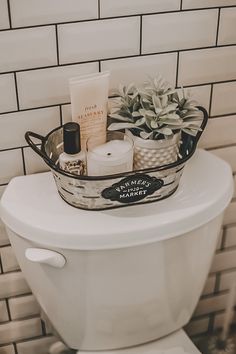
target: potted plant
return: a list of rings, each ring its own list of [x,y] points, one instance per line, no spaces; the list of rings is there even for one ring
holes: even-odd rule
[[[136,87],[133,83],[126,87],[120,86],[116,97],[111,100],[112,105],[109,116],[113,122],[108,126],[108,130],[115,130],[126,129],[126,132],[133,138],[135,147],[134,160],[134,170],[141,169],[150,168],[171,163],[178,159],[179,149],[181,142],[181,132],[195,136],[200,129],[199,127],[202,119],[202,113],[196,106],[196,102],[192,100],[186,92],[182,89],[182,98],[179,90],[173,89],[166,81],[159,77],[152,79],[144,83],[142,87]]]

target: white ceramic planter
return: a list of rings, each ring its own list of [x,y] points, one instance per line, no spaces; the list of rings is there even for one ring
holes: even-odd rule
[[[172,163],[177,161],[179,149],[181,134],[180,132],[175,134],[170,139],[152,140],[148,139],[146,140],[136,136],[131,132],[127,130],[126,133],[128,135],[133,139],[134,143],[134,170],[138,170],[142,169],[151,168],[168,164]]]

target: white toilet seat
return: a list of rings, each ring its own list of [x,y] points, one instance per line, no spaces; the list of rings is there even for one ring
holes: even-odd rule
[[[170,354],[173,347],[173,349],[173,353],[178,352],[174,348],[182,348],[184,353],[193,354],[200,354],[200,352],[194,344],[187,335],[183,329],[181,329],[161,339],[137,346],[124,349],[120,349],[102,352],[99,350],[99,354],[155,354],[159,352],[165,354],[165,351],[168,350],[168,354]],[[78,351],[77,354],[97,354],[98,352],[90,351]]]

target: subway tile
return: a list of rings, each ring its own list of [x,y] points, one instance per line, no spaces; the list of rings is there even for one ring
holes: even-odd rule
[[[201,137],[199,144],[199,147],[206,148],[212,148],[236,143],[235,135],[236,129],[236,115],[234,116],[230,116],[226,117],[216,118],[209,119],[207,126]]]
[[[203,8],[221,6],[221,7],[225,6],[236,5],[236,0],[183,0],[183,9],[198,8]]]
[[[211,269],[211,272],[217,272],[225,270],[236,267],[236,250],[234,249],[232,250],[227,250],[217,253],[214,257]]]
[[[42,335],[42,333],[41,322],[39,318],[33,318],[31,319],[19,321],[13,321],[0,325],[0,344],[4,344],[6,343],[18,341]]]
[[[185,328],[186,331],[189,336],[191,336],[204,333],[207,332],[209,324],[209,319],[207,316],[206,318],[200,319],[195,319],[190,322]]]
[[[6,302],[7,301],[3,300],[1,301],[0,302],[0,323],[3,322],[9,321],[8,311],[7,310]]]
[[[12,345],[2,346],[0,348],[0,354],[15,354],[15,350],[13,345],[11,344]]]
[[[0,218],[0,246],[4,246],[9,244],[10,243],[7,234],[5,227],[5,226]]]
[[[7,0],[1,0],[0,3],[0,29],[6,29],[10,27],[9,22],[8,9]]]
[[[19,266],[12,248],[13,247],[10,246],[6,247],[0,248],[0,252],[1,256],[3,269],[4,273],[6,272],[18,270],[19,268]]]
[[[17,110],[17,106],[16,95],[15,86],[14,75],[12,74],[4,74],[0,75],[0,113],[12,111]]]
[[[11,272],[13,273],[1,274],[0,277],[0,298],[7,298],[13,296],[25,294],[29,293],[31,291],[22,274],[22,272]]]
[[[26,170],[26,174],[31,174],[44,172],[49,170],[49,168],[42,158],[38,155],[29,147],[23,149],[24,153],[25,165]]]
[[[218,14],[218,10],[212,9],[214,10],[192,11],[180,12],[164,14],[143,16],[143,22],[142,27],[143,31],[142,42],[142,53],[146,54],[151,53],[165,51],[182,49],[195,48],[214,45],[215,41]],[[153,35],[158,33],[163,35]]]
[[[56,338],[52,336],[48,337],[43,337],[38,339],[32,340],[28,340],[24,342],[18,343],[17,344],[17,350],[18,354],[34,354],[32,353],[39,354],[44,354],[49,353],[49,349],[52,344],[58,341],[58,338]]]
[[[220,250],[221,249],[222,241],[224,233],[224,231],[223,226],[220,231],[220,233],[218,239],[216,250]]]
[[[204,107],[208,112],[209,110],[210,98],[211,86],[209,85],[205,85],[201,86],[190,87],[186,90],[190,93],[192,99],[196,100],[197,104]]]
[[[149,76],[157,76],[161,74],[171,85],[175,85],[177,57],[175,52],[170,54],[165,54],[146,56],[137,57],[124,59],[120,59],[104,61],[101,64],[102,70],[111,70],[110,89],[118,88],[119,84],[126,84],[133,82],[138,85],[147,80]]]
[[[236,223],[236,202],[231,202],[229,206],[227,208],[225,212],[224,219],[224,225],[233,224],[231,223]]]
[[[227,114],[236,113],[236,99],[235,101],[236,93],[236,82],[231,82],[227,83],[217,84],[213,85],[212,107],[211,114],[212,116],[219,115]]]
[[[20,108],[24,109],[29,108],[52,105],[70,102],[69,87],[69,78],[76,76],[98,72],[99,70],[98,63],[89,63],[87,64],[71,65],[37,70],[21,72],[17,73],[17,79]]]
[[[27,26],[54,23],[55,23],[84,20],[89,19],[98,18],[98,9],[97,0],[49,0],[40,0],[40,2],[29,0],[11,0],[11,9],[12,23],[13,27]]]
[[[221,310],[225,309],[227,298],[227,294],[219,294],[221,295],[217,295],[210,297],[205,298],[200,300],[194,313],[194,317],[199,316],[205,315]]]
[[[0,217],[0,247],[3,246],[10,244],[9,239],[6,232],[5,226],[2,221]],[[1,198],[6,187],[7,186],[0,186],[0,200]]]
[[[73,24],[58,25],[59,51],[60,64],[87,61],[91,61],[95,60],[122,56],[135,55],[139,53],[139,26],[140,26],[138,17],[132,17],[128,18],[122,18],[79,23]]]
[[[236,226],[231,226],[233,227],[228,227],[226,230],[226,236],[225,243],[225,247],[229,247],[236,246]]]
[[[47,26],[43,27],[38,27],[26,29],[12,30],[0,32],[0,50],[1,54],[0,59],[0,72],[2,72],[48,66],[55,65],[57,62],[56,49],[55,30],[54,26]]]
[[[215,314],[213,329],[216,330],[223,327],[225,319],[225,313]],[[236,324],[236,315],[234,312],[234,315],[232,319],[231,324]]]
[[[179,64],[179,72],[178,85],[180,86],[201,84],[236,79],[236,46],[231,46],[229,47],[222,47],[207,49],[189,51],[185,51],[180,53]]]
[[[218,44],[222,45],[229,44],[235,44],[236,42],[236,33],[235,29],[236,17],[236,8],[226,8],[221,10],[220,22],[219,31]]]
[[[221,291],[228,290],[234,281],[235,281],[236,277],[236,271],[227,271],[222,273],[221,272],[220,279],[220,286],[219,290]]]
[[[0,166],[4,166],[5,167],[0,169],[0,184],[8,183],[11,179],[12,178],[16,176],[22,175],[24,174],[22,156],[21,151],[22,150],[18,149],[16,150],[4,151],[0,151]]]
[[[159,12],[165,11],[180,10],[180,0],[158,0],[160,1],[152,0],[118,0],[120,1],[112,0],[100,0],[100,7],[101,17],[105,17],[122,16],[140,14]]]
[[[212,153],[221,158],[230,164],[233,171],[234,172],[236,172],[236,157],[235,159],[236,153],[236,146],[231,146],[233,147],[218,148],[220,149],[211,150]],[[236,220],[236,214],[235,216],[235,222]]]
[[[0,118],[0,124],[1,128],[0,133],[0,149],[5,149],[15,147],[23,146],[27,145],[24,136],[26,131],[33,131],[39,134],[45,135],[51,130],[60,125],[60,116],[59,107],[51,107],[47,108],[25,111],[5,114]],[[11,134],[7,133],[5,132],[11,132]],[[14,126],[14,129],[11,128]],[[40,141],[37,142],[40,143]]]
[[[27,295],[29,296],[25,296],[8,299],[11,317],[14,320],[21,319],[26,317],[38,315],[40,312],[40,308],[34,296],[32,295]]]
[[[62,120],[63,124],[64,124],[71,121],[72,119],[71,108],[71,104],[65,104],[67,105],[63,105],[62,108]]]
[[[202,293],[202,295],[205,295],[212,294],[214,291],[216,279],[216,276],[214,275],[210,275],[212,276],[209,276],[205,284],[204,289]]]

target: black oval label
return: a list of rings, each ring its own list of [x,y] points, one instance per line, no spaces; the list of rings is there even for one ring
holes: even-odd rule
[[[157,179],[156,177],[152,177],[148,175],[142,174],[136,174],[127,177],[107,188],[103,190],[101,194],[103,198],[108,199],[112,201],[118,201],[122,203],[130,203],[142,200],[149,195],[151,195],[162,187],[164,183],[162,179]]]

